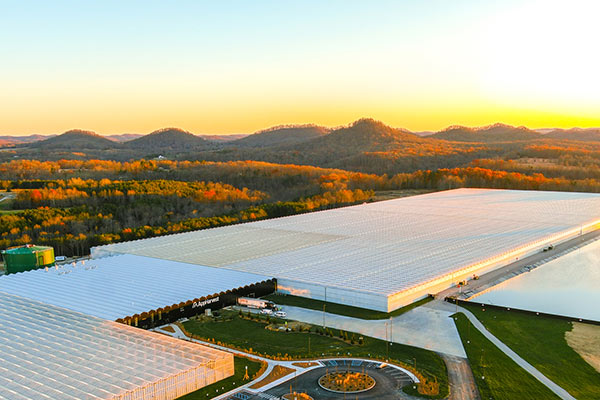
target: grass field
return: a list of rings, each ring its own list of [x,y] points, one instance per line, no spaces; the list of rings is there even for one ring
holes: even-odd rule
[[[235,373],[233,376],[220,381],[201,389],[179,398],[181,400],[203,400],[210,399],[216,396],[234,389],[249,382],[243,380],[245,373],[245,367],[248,366],[248,374],[251,379],[254,374],[259,371],[261,364],[260,362],[250,360],[244,357],[235,357],[234,366],[235,364]]]
[[[247,320],[239,317],[237,313],[223,313],[221,318],[208,321],[192,319],[184,323],[185,329],[189,332],[204,338],[211,339],[243,349],[251,349],[256,352],[272,356],[297,356],[305,358],[317,358],[325,356],[349,356],[388,359],[412,365],[416,362],[419,372],[429,379],[436,379],[440,385],[440,395],[435,397],[445,397],[448,393],[447,371],[444,361],[433,352],[409,346],[397,344],[387,345],[385,341],[369,337],[363,336],[362,344],[358,344],[360,335],[354,333],[355,345],[339,339],[339,331],[331,329],[334,337],[325,336],[316,333],[272,331],[265,328],[266,323]],[[313,327],[313,332],[318,327]]]
[[[550,399],[560,399],[556,395],[502,352],[476,329],[463,314],[454,314],[456,325],[458,329],[482,399],[506,400],[521,399],[533,399],[537,400]]]
[[[512,311],[498,310],[488,308],[483,311],[478,305],[465,306],[484,324],[489,331],[546,376],[579,400],[585,400],[600,399],[600,374],[566,343],[565,332],[572,330],[571,322],[557,318],[531,315]]]
[[[0,209],[0,215],[7,214],[16,214],[21,212],[24,210],[6,210]]]
[[[263,297],[277,304],[300,307],[310,309],[322,311],[325,304],[325,312],[346,316],[362,319],[369,320],[386,319],[398,316],[414,308],[427,303],[434,298],[428,297],[389,313],[377,311],[334,303],[311,299],[291,295],[274,294]]]

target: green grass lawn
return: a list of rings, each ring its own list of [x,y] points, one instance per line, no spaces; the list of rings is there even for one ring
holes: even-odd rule
[[[555,394],[535,378],[523,369],[501,351],[473,326],[463,314],[459,313],[454,315],[456,325],[458,329],[482,399],[506,400],[521,399],[560,399]]]
[[[466,306],[486,327],[490,332],[555,383],[562,387],[579,400],[600,399],[600,374],[577,354],[566,342],[565,333],[573,328],[571,322],[557,318],[538,316],[517,312],[487,308],[483,312],[480,306],[474,304]]]
[[[369,337],[363,335],[363,343],[359,344],[358,339],[362,335],[347,333],[355,338],[355,344],[348,343],[337,338],[339,334],[338,330],[331,329],[334,337],[325,336],[314,333],[273,331],[265,329],[266,323],[247,320],[239,317],[237,313],[224,313],[221,318],[210,320],[204,319],[200,320],[192,319],[184,323],[185,329],[189,332],[204,338],[211,339],[243,349],[252,349],[253,351],[272,356],[284,355],[297,356],[304,358],[317,358],[325,356],[346,356],[376,358],[384,359],[388,358],[392,361],[398,361],[412,366],[415,361],[419,372],[429,379],[437,379],[440,385],[440,395],[435,397],[445,397],[448,393],[447,369],[444,362],[438,355],[433,352],[406,345],[396,344],[386,346],[385,341]],[[318,327],[312,327],[313,332]],[[308,349],[310,338],[310,351]]]
[[[10,198],[3,200],[6,196],[5,192],[0,192],[0,202],[0,211],[10,210],[12,207],[13,200],[14,199]]]
[[[369,320],[386,319],[398,316],[414,308],[427,303],[434,298],[428,297],[389,313],[377,311],[334,303],[311,299],[291,295],[273,294],[262,298],[275,302],[276,304],[300,307],[310,309],[322,311],[325,304],[325,312],[346,316],[362,319]]]
[[[25,211],[23,210],[6,210],[0,209],[0,215],[7,214],[15,214]]]
[[[249,382],[243,380],[245,373],[245,367],[248,366],[248,374],[250,378],[260,369],[261,363],[257,361],[253,361],[243,357],[236,357],[234,362],[235,372],[233,376],[208,386],[179,398],[183,400],[207,400],[234,389]]]

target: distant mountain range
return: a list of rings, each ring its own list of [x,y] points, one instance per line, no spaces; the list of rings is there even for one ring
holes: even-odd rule
[[[567,130],[563,129],[554,129],[547,133],[544,137],[556,139],[570,140],[585,141],[600,141],[600,128],[588,128],[584,129],[580,128],[572,128]]]
[[[498,123],[491,125],[477,128],[473,128],[461,126],[452,126],[431,135],[429,137],[446,140],[469,142],[482,142],[486,143],[491,142],[527,140],[540,138],[542,134],[522,126],[518,127]]]
[[[312,125],[299,125],[297,126],[279,126],[260,131],[235,141],[235,145],[241,146],[254,147],[274,146],[283,145],[291,145],[299,143],[322,136],[326,135],[331,132],[331,129],[320,126]]]
[[[21,136],[9,136],[11,135],[4,136],[0,136],[0,146],[5,146],[16,145],[34,142],[47,139],[57,135],[47,135],[31,134],[33,135]]]
[[[104,135],[104,137],[105,137],[116,142],[125,142],[136,139],[145,135],[141,134],[134,134],[124,133],[126,134],[122,134]]]
[[[547,145],[552,141],[576,141],[594,146],[600,143],[600,129],[548,129],[541,132],[522,127],[498,124],[475,128],[460,126],[452,126],[435,133],[422,132],[414,133],[404,129],[391,127],[379,121],[364,118],[342,127],[330,128],[314,125],[300,125],[280,126],[260,131],[250,135],[235,135],[223,137],[219,140],[211,135],[195,135],[179,128],[167,128],[158,130],[146,135],[128,134],[102,136],[90,131],[74,129],[55,136],[0,137],[0,145],[13,151],[0,153],[0,161],[12,158],[52,159],[71,158],[93,158],[123,160],[163,157],[174,159],[221,161],[251,160],[282,163],[300,164],[365,171],[408,171],[418,169],[439,168],[463,165],[473,159],[495,157],[522,149],[527,144]]]
[[[93,147],[99,147],[109,146],[101,137],[117,143],[129,143],[134,146],[133,142],[142,147],[147,147],[153,143],[164,145],[170,148],[178,148],[183,147],[187,144],[196,147],[205,141],[231,144],[242,147],[264,147],[292,145],[334,133],[344,128],[331,128],[315,125],[286,125],[273,127],[251,134],[237,134],[223,135],[195,134],[176,128],[164,128],[145,135],[129,133],[108,135],[99,135],[94,132],[77,129],[70,130],[60,135],[45,135],[35,134],[24,136],[8,135],[0,136],[0,146],[21,145],[37,142],[43,142],[48,145],[61,144],[63,140],[50,140],[61,135],[67,143],[73,139]],[[452,141],[473,142],[496,142],[548,138],[566,140],[589,141],[600,141],[600,128],[573,128],[567,129],[549,128],[533,130],[522,126],[518,127],[499,123],[482,127],[450,126],[438,132],[428,131],[414,132],[399,128],[391,128],[381,123],[388,128],[401,132],[421,137],[433,138]],[[151,137],[144,140],[139,140],[147,136]],[[195,140],[192,136],[203,140]]]

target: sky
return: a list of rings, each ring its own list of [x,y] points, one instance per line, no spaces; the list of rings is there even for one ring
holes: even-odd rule
[[[0,134],[58,133],[78,127],[103,134],[146,133],[165,127],[178,127],[199,134],[249,133],[275,125],[313,123],[328,126],[344,125],[364,116],[374,118],[390,125],[417,131],[442,129],[450,125],[479,126],[499,122],[536,128],[600,126],[600,58],[597,23],[600,7],[599,1],[512,1],[375,1],[285,1],[44,1],[0,1]]]

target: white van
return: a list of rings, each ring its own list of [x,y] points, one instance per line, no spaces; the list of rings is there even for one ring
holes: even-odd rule
[[[287,313],[283,311],[277,311],[273,314],[277,317],[281,318],[285,318],[287,317]]]

